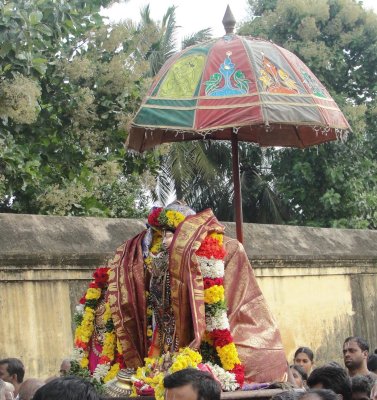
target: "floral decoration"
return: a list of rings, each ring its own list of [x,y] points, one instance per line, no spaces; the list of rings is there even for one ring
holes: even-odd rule
[[[95,311],[100,302],[104,297],[107,288],[109,268],[101,267],[96,269],[93,275],[93,280],[90,284],[84,296],[80,299],[80,303],[76,308],[75,320],[77,321],[77,326],[75,332],[73,359],[77,361],[82,369],[87,369],[89,366],[89,359],[88,359],[92,336],[95,328]],[[99,360],[98,364],[93,372],[92,377],[101,383],[105,383],[114,378],[119,370],[124,367],[121,346],[116,337],[112,320],[109,303],[106,302],[103,316],[103,320],[106,325],[103,341],[102,350],[99,356]]]
[[[187,347],[185,348],[181,348],[177,353],[171,354],[166,354],[158,358],[144,358],[145,365],[137,369],[136,373],[133,378],[133,397],[140,395],[154,395],[157,400],[164,400],[164,391],[163,380],[165,375],[173,373],[186,368],[196,368],[202,362],[202,356],[197,352]]]
[[[155,228],[162,229],[175,230],[182,221],[186,218],[185,215],[178,211],[174,210],[165,209],[160,207],[153,207],[151,212],[148,217],[148,224]]]
[[[204,240],[196,253],[199,266],[203,276],[206,326],[206,332],[201,349],[206,355],[207,361],[219,361],[222,367],[228,374],[222,374],[223,378],[227,377],[228,383],[222,383],[230,390],[234,390],[242,386],[244,382],[244,369],[239,358],[237,349],[234,343],[231,333],[227,313],[223,282],[224,276],[224,264],[225,250],[223,244],[223,235],[220,233],[210,233]],[[215,354],[211,353],[212,347],[216,350]]]

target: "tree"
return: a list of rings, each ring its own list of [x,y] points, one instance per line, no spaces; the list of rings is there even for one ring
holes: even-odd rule
[[[376,126],[375,117],[377,109],[376,97],[377,85],[377,16],[373,12],[364,10],[358,2],[351,0],[322,0],[312,3],[302,0],[249,0],[251,19],[240,27],[240,34],[265,37],[295,53],[306,63],[326,87],[343,110],[352,126],[353,132],[346,143],[329,143],[314,149],[299,150],[295,149],[280,149],[272,152],[271,170],[274,177],[272,184],[284,198],[285,203],[291,208],[292,218],[291,223],[323,226],[365,228],[377,229],[377,197],[375,186],[377,177],[376,140]]]
[[[147,28],[140,29],[131,22],[107,27],[98,12],[101,6],[106,6],[110,0],[94,0],[87,2],[81,0],[59,1],[42,0],[38,1],[1,1],[0,34],[2,42],[0,54],[0,116],[0,210],[4,212],[47,213],[66,215],[138,216],[146,209],[146,190],[156,172],[159,159],[151,152],[140,158],[126,154],[123,146],[129,122],[149,84],[147,53],[155,39],[155,33]]]

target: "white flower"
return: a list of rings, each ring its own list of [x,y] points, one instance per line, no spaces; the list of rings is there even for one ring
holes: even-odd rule
[[[83,315],[85,306],[84,304],[79,304],[77,305],[76,306],[76,313],[80,315]]]
[[[209,259],[204,257],[200,257],[198,256],[197,258],[201,272],[204,278],[223,278],[224,276],[224,261],[213,258]]]
[[[110,369],[110,363],[105,363],[107,364],[98,364],[96,367],[96,368],[93,373],[93,378],[97,380],[99,382],[105,378]]]
[[[234,391],[239,388],[239,385],[236,380],[235,374],[232,373],[225,370],[219,366],[210,362],[205,363],[211,370],[213,374],[220,382],[221,386],[224,391]]]
[[[72,352],[72,354],[71,359],[75,361],[80,362],[84,356],[84,352],[82,348],[74,348]]]
[[[229,321],[225,310],[220,310],[211,316],[212,315],[206,315],[206,329],[209,333],[215,329],[230,329]]]

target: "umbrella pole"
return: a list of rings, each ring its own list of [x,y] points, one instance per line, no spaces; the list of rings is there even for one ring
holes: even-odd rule
[[[231,139],[232,147],[232,167],[233,175],[234,193],[236,221],[236,230],[237,238],[239,242],[243,243],[243,228],[242,223],[243,223],[242,200],[240,180],[239,160],[238,143],[237,133],[232,129],[232,141]]]

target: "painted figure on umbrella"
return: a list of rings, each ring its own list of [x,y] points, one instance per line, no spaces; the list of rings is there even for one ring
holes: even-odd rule
[[[119,369],[125,367],[134,368],[143,367],[145,359],[149,360],[188,349],[191,361],[195,359],[194,366],[208,368],[216,375],[217,370],[234,384],[227,387],[233,390],[242,386],[243,382],[267,382],[284,379],[287,367],[279,332],[259,288],[244,249],[238,241],[224,236],[224,228],[209,209],[197,214],[183,203],[175,202],[165,208],[153,208],[149,215],[147,229],[120,246],[108,269],[102,269],[100,274],[107,273],[106,284],[99,288],[95,278],[82,301],[82,319],[76,331],[75,347],[78,359],[84,368],[88,368],[95,377],[104,382],[114,378]],[[176,365],[171,361],[168,367]],[[180,362],[182,368],[188,365]]]

